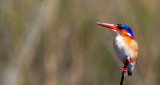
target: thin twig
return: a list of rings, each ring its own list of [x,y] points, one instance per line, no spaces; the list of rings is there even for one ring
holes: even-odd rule
[[[123,85],[124,78],[124,74],[125,72],[123,70],[122,75],[120,85]]]
[[[127,72],[123,70],[121,80],[120,85],[123,85],[124,77],[124,73]],[[129,62],[126,58],[126,63],[123,68],[127,68],[127,67],[129,63]]]

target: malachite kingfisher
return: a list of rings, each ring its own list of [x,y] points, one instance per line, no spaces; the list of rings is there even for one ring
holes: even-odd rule
[[[98,25],[108,28],[112,29],[116,34],[113,42],[113,46],[116,54],[122,62],[124,65],[123,70],[124,72],[128,72],[128,75],[131,76],[134,69],[134,67],[136,63],[138,56],[138,45],[136,41],[134,40],[134,36],[131,28],[125,24],[123,23],[110,24],[106,23],[97,22]]]

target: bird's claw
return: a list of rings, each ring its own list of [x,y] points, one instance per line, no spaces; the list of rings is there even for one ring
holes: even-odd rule
[[[131,61],[131,60],[128,56],[127,59],[128,62]]]
[[[126,68],[124,66],[122,70],[125,72],[127,72],[129,70]]]
[[[127,65],[124,66],[122,70],[125,72],[127,72],[129,70],[126,68],[128,64],[128,63],[127,64]],[[127,61],[128,62],[132,61],[131,60],[130,57],[127,57],[126,59]]]

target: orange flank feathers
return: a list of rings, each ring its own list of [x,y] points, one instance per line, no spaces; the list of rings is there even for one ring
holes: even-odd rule
[[[131,51],[132,55],[131,62],[134,62],[135,63],[137,59],[138,55],[138,47],[137,42],[133,39],[130,37],[132,36],[125,35],[121,36],[123,40],[124,43],[127,43],[124,45],[128,45],[124,47],[128,47],[126,48],[129,49]]]

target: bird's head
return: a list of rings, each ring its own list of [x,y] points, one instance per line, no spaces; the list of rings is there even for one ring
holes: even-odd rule
[[[97,24],[104,27],[109,28],[113,30],[119,35],[124,36],[128,36],[132,38],[133,40],[134,36],[132,30],[130,27],[123,23],[110,24],[106,23],[97,22]]]

